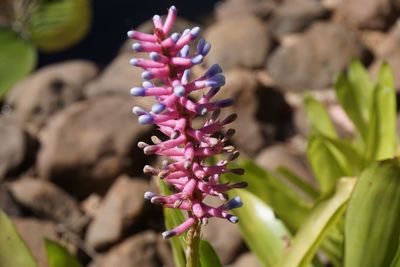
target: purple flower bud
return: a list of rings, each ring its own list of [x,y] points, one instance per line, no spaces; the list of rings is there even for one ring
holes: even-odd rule
[[[188,57],[190,49],[189,45],[184,45],[186,46],[183,46],[179,53],[181,57],[186,57],[184,58]]]
[[[161,57],[160,54],[159,54],[156,52],[150,52],[149,57],[151,60],[155,61],[159,61]]]
[[[148,200],[151,200],[154,196],[158,195],[152,192],[147,191],[147,192],[144,193],[144,198]]]
[[[146,89],[142,87],[135,87],[130,90],[130,94],[134,96],[145,96]]]
[[[152,111],[157,114],[158,114],[164,111],[166,107],[164,104],[160,103],[157,103],[152,106]]]
[[[211,48],[211,44],[207,42],[204,46],[202,50],[201,52],[200,50],[200,54],[203,54],[201,55],[206,56],[209,52]]]
[[[229,215],[226,217],[231,223],[236,224],[239,220],[239,218],[237,216]]]
[[[142,116],[141,115],[147,114],[147,112],[141,108],[136,106],[132,108],[133,115],[134,114],[138,116]]]
[[[164,232],[163,231],[162,235],[164,239],[168,239],[172,237],[176,236],[176,232],[168,230]]]
[[[182,34],[182,36],[184,36],[190,33],[190,29],[185,29]]]
[[[213,97],[215,95],[219,92],[220,88],[221,87],[213,87],[207,92],[206,96],[209,98]]]
[[[217,87],[223,86],[225,83],[225,76],[223,74],[219,73],[210,78],[206,81],[206,86]]]
[[[222,69],[221,69],[220,65],[216,64],[213,64],[207,71],[204,75],[206,78],[210,78],[214,76],[219,73],[222,73]]]
[[[198,64],[200,64],[203,60],[203,56],[199,54],[199,55],[194,56],[191,60],[191,63],[195,65]]]
[[[228,124],[236,120],[237,118],[237,114],[235,113],[230,114],[227,118],[226,117],[223,121],[224,124]]]
[[[201,53],[203,50],[204,46],[206,43],[206,41],[205,40],[201,38],[198,42],[197,45],[196,49],[199,54],[201,54]]]
[[[225,209],[229,210],[237,208],[242,207],[243,204],[241,198],[238,196],[235,197],[227,202],[224,206]]]
[[[185,85],[189,82],[190,74],[190,69],[186,69],[183,73],[181,80],[181,82],[184,86]]]
[[[180,38],[180,34],[178,33],[173,33],[170,37],[172,41],[176,43],[179,39]]]
[[[244,188],[248,186],[248,183],[246,182],[239,182],[234,184],[233,183],[232,188]]]
[[[139,116],[138,120],[141,125],[149,124],[153,123],[154,119],[154,117],[153,116],[149,114],[147,114]]]
[[[227,106],[232,106],[234,104],[234,100],[230,98],[226,99],[225,99],[217,101],[216,102],[215,104],[220,108],[229,107]]]
[[[232,169],[230,170],[232,174],[233,173],[239,175],[243,175],[244,173],[244,169],[240,168],[235,168],[237,169]]]
[[[133,38],[134,34],[134,32],[135,31],[131,30],[127,32],[127,37],[129,38]]]
[[[174,93],[175,95],[180,97],[184,96],[186,90],[185,89],[183,86],[178,86],[174,88]]]
[[[142,47],[140,43],[134,43],[132,46],[133,50],[137,52],[141,52],[142,51]]]
[[[138,59],[134,58],[130,59],[130,64],[134,66],[136,66],[138,62]]]
[[[204,115],[208,112],[207,108],[203,106],[199,106],[196,110],[198,114],[203,116]]]
[[[141,77],[145,80],[151,80],[153,78],[151,72],[149,71],[144,71],[141,75]]]
[[[192,39],[194,39],[199,35],[200,31],[200,27],[195,27],[191,29],[190,33],[192,37]]]
[[[147,81],[144,81],[142,84],[143,87],[146,88],[150,88],[154,86],[151,82]]]

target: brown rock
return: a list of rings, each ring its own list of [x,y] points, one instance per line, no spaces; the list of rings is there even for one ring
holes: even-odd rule
[[[19,204],[33,212],[37,216],[54,221],[56,223],[65,225],[68,229],[74,232],[79,233],[88,222],[88,218],[84,216],[80,210],[77,202],[62,190],[51,183],[32,178],[24,178],[11,183],[9,187],[13,197]]]
[[[160,267],[160,260],[157,255],[156,245],[157,243],[157,234],[150,231],[146,231],[135,235],[126,240],[122,243],[114,247],[104,255],[100,256],[96,258],[94,263],[89,266],[94,267],[109,267],[113,266],[117,267],[130,267],[134,266],[149,267]]]
[[[93,221],[90,225],[86,237],[86,241],[88,245],[97,249],[112,244],[121,239],[124,232],[135,223],[142,214],[145,204],[144,193],[149,189],[149,183],[143,180],[137,179],[132,179],[127,176],[120,176],[110,189],[101,204]]]
[[[225,71],[234,67],[242,67],[253,68],[260,67],[264,62],[271,44],[269,39],[266,25],[260,20],[254,17],[247,16],[220,21],[208,28],[205,34],[205,39],[212,44],[212,48],[209,54],[205,59],[206,64],[209,65],[216,63],[220,64]]]
[[[37,149],[37,145],[33,139],[16,123],[10,119],[4,117],[0,117],[0,139],[2,143],[0,147],[0,181],[8,175],[13,175],[21,172],[26,167],[21,165],[28,165],[31,163],[33,155]]]
[[[221,219],[212,219],[206,227],[203,227],[203,238],[208,241],[212,245],[220,259],[222,264],[226,264],[231,263],[235,259],[239,252],[239,251],[243,249],[244,244],[239,230],[237,225],[231,224],[229,221]]]
[[[232,267],[261,267],[262,265],[254,254],[253,254],[249,252],[243,254],[234,262]]]
[[[8,185],[6,184],[0,184],[0,209],[10,216],[20,217],[22,215],[22,211],[21,208],[12,197],[9,191],[8,190]]]
[[[56,232],[55,225],[52,223],[47,221],[32,219],[28,219],[14,218],[12,220],[18,232],[22,238],[28,246],[34,257],[37,260],[39,267],[48,267],[47,257],[45,249],[44,237],[53,240],[58,241],[59,239]]]
[[[261,18],[266,18],[274,9],[276,5],[273,1],[263,0],[249,0],[245,1],[239,0],[226,0],[217,3],[216,10],[216,16],[218,20],[222,20],[236,18],[243,16],[250,16],[254,15]]]
[[[314,24],[303,34],[298,39],[298,41],[287,46],[282,46],[275,50],[269,59],[267,65],[267,70],[275,81],[286,90],[302,91],[308,89],[322,89],[331,85],[335,75],[346,67],[352,58],[362,58],[365,51],[354,32],[345,26],[340,24],[325,22],[320,22]]]
[[[11,108],[13,117],[19,122],[25,124],[34,132],[36,132],[45,125],[47,119],[54,114],[72,103],[82,99],[83,95],[82,90],[83,86],[90,80],[94,78],[97,73],[97,67],[93,64],[87,61],[78,60],[52,65],[41,69],[17,85],[7,96],[6,102]]]
[[[139,126],[136,117],[129,112],[133,106],[132,98],[116,95],[95,98],[88,101],[74,104],[56,116],[43,131],[41,148],[38,159],[38,169],[40,177],[51,179],[63,188],[79,197],[84,197],[93,192],[103,194],[117,177],[121,173],[125,171],[134,175],[140,173],[145,161],[143,153],[136,145],[150,130],[151,126]]]
[[[392,0],[352,0],[350,1],[340,1],[337,8],[337,16],[347,22],[359,28],[366,29],[384,29],[389,23],[393,21],[392,15],[393,11]]]

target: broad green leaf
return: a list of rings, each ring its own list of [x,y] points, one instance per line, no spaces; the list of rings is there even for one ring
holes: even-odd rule
[[[322,134],[329,137],[333,138],[337,138],[337,134],[336,130],[326,109],[320,102],[313,98],[310,94],[305,94],[305,104],[307,117],[312,131],[314,133]]]
[[[12,223],[4,212],[0,210],[0,267],[38,267],[38,266],[29,250],[18,234],[15,228]]]
[[[400,226],[400,163],[399,159],[394,159],[375,163],[366,169],[360,176],[348,205],[348,209],[346,213],[345,238],[345,267],[356,267],[360,266],[365,267],[389,266],[396,253],[399,246]]]
[[[392,262],[391,263],[390,267],[400,267],[400,245],[395,256]]]
[[[318,190],[314,188],[311,184],[305,181],[305,178],[301,178],[296,174],[292,172],[292,171],[285,167],[278,167],[276,171],[280,174],[282,175],[290,182],[300,189],[306,194],[313,199],[316,199],[319,195],[319,194]]]
[[[28,42],[24,40],[13,32],[9,30],[4,29],[0,29],[0,99],[20,80],[23,78],[33,70],[36,64],[36,51],[32,45]]]
[[[180,267],[185,267],[185,254],[186,244],[181,236],[176,236],[168,239],[171,245],[173,258],[175,263],[175,266]],[[174,209],[164,208],[163,210],[165,222],[166,229],[172,229],[178,225],[184,222],[184,217],[182,213],[179,209]],[[162,181],[160,181],[160,187],[163,194],[169,194],[171,193],[166,184]]]
[[[201,267],[222,267],[220,260],[213,248],[208,242],[204,240],[200,240],[200,247],[199,245],[200,253],[200,263]]]
[[[343,166],[346,162],[345,159],[341,153],[333,148],[333,147],[320,136],[315,136],[310,138],[308,142],[307,155],[310,165],[320,185],[320,189],[322,194],[329,194],[335,187],[336,183],[340,177],[348,176],[348,173]]]
[[[274,175],[271,173],[266,171],[250,160],[242,159],[236,163],[232,163],[230,167],[240,167],[245,169],[245,173],[243,176],[239,176],[230,174],[224,175],[225,179],[231,181],[245,181],[249,184],[246,190],[252,193],[263,201],[274,210],[278,217],[282,219],[287,227],[292,231],[295,232],[305,219],[313,203],[309,203],[292,188],[288,185],[282,182],[279,177]]]
[[[395,154],[397,148],[396,121],[396,94],[394,86],[394,81],[393,74],[389,65],[383,64],[380,69],[377,86],[375,87],[371,118],[368,129],[367,150],[367,154],[370,159],[380,160],[385,159],[392,158]]]
[[[368,73],[368,72],[359,60],[353,60],[350,65],[348,71],[348,79],[351,86],[351,89],[354,94],[357,101],[357,107],[359,107],[361,116],[365,121],[369,121],[371,104],[372,103],[374,84]]]
[[[259,198],[253,194],[245,190],[232,190],[231,195],[240,196],[243,202],[243,207],[234,210],[234,214],[238,216],[240,220],[238,224],[244,238],[248,246],[256,255],[265,267],[271,267],[276,265],[284,253],[291,239],[291,234],[282,222],[278,219],[276,217],[272,209],[268,206]]]
[[[47,239],[45,239],[45,245],[49,266],[50,267],[80,267],[82,266],[75,257],[71,255],[67,249],[63,246],[54,241]]]
[[[328,233],[324,241],[322,242],[320,247],[329,259],[333,266],[338,267],[343,266],[344,250],[344,223],[345,219],[343,215],[336,224],[332,228]]]
[[[363,140],[366,140],[367,124],[363,117],[358,99],[356,92],[344,74],[340,74],[337,78],[335,84],[335,89],[338,101],[341,105],[344,110],[357,128],[358,131]]]
[[[324,239],[336,223],[337,223],[344,213],[348,200],[350,197],[355,182],[355,178],[341,178],[338,182],[335,194],[331,198],[324,200],[317,204],[306,221],[296,234],[290,247],[287,254],[283,257],[280,266],[285,267],[299,267],[308,266],[313,258],[319,246]]]
[[[91,22],[91,5],[89,0],[41,0],[38,7],[29,19],[27,28],[34,43],[42,50],[48,52],[53,52],[62,50],[70,47],[83,38],[89,30]]]

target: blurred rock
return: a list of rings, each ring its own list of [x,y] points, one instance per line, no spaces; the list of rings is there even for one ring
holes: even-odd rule
[[[140,126],[135,116],[130,113],[133,105],[132,98],[116,95],[95,98],[85,102],[77,103],[59,113],[48,125],[43,131],[42,138],[42,145],[38,159],[38,170],[41,177],[52,180],[67,191],[82,199],[92,193],[104,194],[109,187],[119,174],[126,172],[133,175],[141,173],[144,164],[149,158],[145,159],[143,152],[136,145],[138,141],[143,139],[150,132],[151,126]]]
[[[291,110],[280,93],[272,88],[265,87],[258,82],[254,72],[244,69],[233,69],[225,73],[226,79],[226,84],[216,97],[217,99],[232,98],[236,101],[232,108],[224,109],[221,117],[233,112],[238,113],[238,118],[230,126],[236,130],[236,133],[232,140],[240,150],[250,155],[254,155],[274,139],[276,138],[281,139],[288,135],[291,122]]]
[[[275,1],[265,0],[245,0],[247,1],[239,0],[226,0],[217,3],[216,10],[215,9],[216,16],[218,20],[222,20],[242,17],[243,16],[250,16],[254,15],[261,18],[266,18],[272,12],[276,5]]]
[[[349,1],[340,1],[337,7],[337,16],[341,19],[350,24],[362,29],[378,29],[382,30],[386,28],[389,23],[393,21],[393,11],[392,0],[353,0]]]
[[[13,197],[20,205],[29,210],[34,214],[39,217],[51,220],[59,224],[65,225],[66,228],[76,233],[80,233],[88,222],[88,218],[84,216],[82,212],[80,211],[78,203],[70,196],[62,190],[51,183],[32,178],[24,178],[11,183],[9,187]]]
[[[157,239],[157,246],[156,244],[157,253],[162,263],[162,266],[165,267],[176,267],[172,255],[172,251],[170,247],[169,241],[162,238],[160,234]]]
[[[48,118],[72,103],[82,99],[83,95],[82,89],[85,84],[96,76],[97,72],[97,67],[91,62],[80,60],[76,60],[48,66],[39,70],[14,87],[7,96],[6,102],[12,109],[12,116],[19,122],[26,125],[32,132],[36,132],[45,125]]]
[[[296,32],[300,31],[304,29],[308,26],[315,20],[322,17],[326,16],[327,12],[326,11],[318,0],[287,0],[274,11],[270,24],[270,29],[274,36],[279,36],[286,33]]]
[[[223,265],[230,263],[236,258],[239,252],[243,249],[244,245],[238,226],[233,224],[226,220],[220,219],[212,219],[207,226],[203,227],[202,230],[203,238],[208,241],[212,245],[220,259]]]
[[[314,23],[294,44],[279,47],[270,57],[267,64],[267,70],[273,78],[279,85],[288,90],[295,90],[300,91],[308,89],[322,89],[331,85],[335,75],[346,67],[352,58],[363,58],[365,51],[354,32],[345,26],[340,24],[325,22]]]
[[[395,85],[397,90],[400,90],[400,72],[395,70],[397,70],[400,68],[400,26],[395,26],[385,37],[381,39],[376,51],[376,58],[370,68],[371,72],[376,76],[382,63],[386,62],[394,69]]]
[[[96,249],[103,248],[114,243],[122,238],[124,232],[135,223],[142,214],[145,206],[145,200],[143,196],[145,192],[149,190],[149,183],[144,180],[138,179],[133,179],[127,176],[120,176],[107,193],[93,221],[89,226],[86,236],[86,242],[90,247],[94,247]]]
[[[14,175],[19,173],[22,171],[32,163],[34,155],[37,149],[37,142],[28,134],[16,123],[10,119],[4,117],[0,117],[0,138],[1,142],[0,151],[0,181],[8,175]]]
[[[284,144],[279,144],[267,148],[258,154],[255,160],[257,164],[267,170],[275,170],[280,167],[284,167],[288,169],[294,173],[308,181],[313,181],[313,176],[311,172],[306,163],[305,155],[300,155],[289,146]]]
[[[50,222],[42,220],[32,219],[13,218],[12,220],[18,232],[27,245],[35,259],[37,260],[39,267],[48,267],[47,256],[45,249],[44,237],[55,241],[59,241],[54,224]]]
[[[137,234],[129,238],[120,244],[116,245],[104,255],[97,257],[90,267],[109,267],[113,266],[117,267],[131,267],[135,266],[148,267],[160,267],[160,260],[157,254],[156,246],[157,242],[157,234],[153,232],[149,231],[145,231]]]
[[[0,182],[0,209],[10,216],[19,217],[21,216],[23,212],[22,212],[21,208],[16,202],[11,195],[8,189],[8,184],[1,184]]]
[[[262,265],[257,258],[253,253],[248,252],[241,255],[240,256],[233,264],[232,267],[261,267]]]
[[[205,39],[212,44],[212,48],[205,60],[206,64],[209,65],[216,63],[220,64],[225,71],[234,67],[242,67],[253,68],[260,67],[264,62],[271,44],[266,25],[260,20],[255,17],[247,16],[243,17],[237,17],[227,20],[220,21],[209,27],[205,33]]]

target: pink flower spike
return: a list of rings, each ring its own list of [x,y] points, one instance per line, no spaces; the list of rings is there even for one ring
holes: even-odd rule
[[[134,39],[140,41],[151,42],[155,42],[157,41],[157,37],[151,34],[144,33],[132,30],[130,31],[128,31],[127,36],[132,39]]]
[[[176,18],[177,14],[177,10],[175,6],[171,6],[169,9],[169,11],[163,27],[163,28],[164,35],[168,35],[171,30]]]

